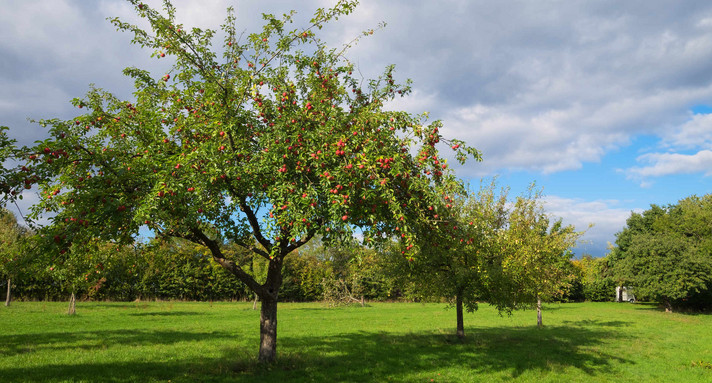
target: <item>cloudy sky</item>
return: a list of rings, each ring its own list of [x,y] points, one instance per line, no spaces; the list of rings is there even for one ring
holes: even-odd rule
[[[592,224],[577,252],[602,256],[632,211],[644,210],[652,204],[666,205],[693,194],[707,194],[712,188],[712,1],[573,1],[363,0],[356,12],[324,31],[324,39],[337,46],[383,21],[388,25],[352,49],[348,55],[366,77],[376,76],[387,64],[395,64],[398,78],[414,80],[414,93],[391,106],[417,113],[428,111],[433,119],[444,120],[446,135],[462,139],[484,152],[484,161],[457,168],[458,174],[476,186],[481,177],[498,176],[500,184],[511,186],[513,196],[523,192],[533,180],[544,191],[548,211],[583,230]],[[114,16],[140,23],[124,0],[0,0],[0,125],[11,126],[11,134],[23,144],[45,137],[43,129],[26,121],[30,118],[71,118],[76,111],[68,101],[85,93],[91,83],[130,99],[132,83],[120,73],[124,66],[139,66],[163,75],[161,64],[138,47],[130,45],[130,36],[116,31],[105,18]],[[296,8],[298,21],[307,21],[314,9],[334,4],[327,0],[273,1],[245,0],[175,0],[179,21],[188,26],[218,29],[230,4],[236,9],[239,27],[251,33],[259,26],[261,12],[280,14]],[[148,5],[160,6],[156,0],[147,0]]]

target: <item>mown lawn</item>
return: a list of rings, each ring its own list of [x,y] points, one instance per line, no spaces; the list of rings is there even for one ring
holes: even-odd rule
[[[501,317],[490,306],[482,305],[477,313],[465,315],[467,339],[461,343],[454,335],[455,312],[440,304],[373,303],[367,307],[328,308],[319,303],[297,304],[280,304],[278,342],[279,362],[270,368],[255,363],[258,340],[258,311],[252,311],[252,303],[185,303],[181,302],[131,303],[78,303],[76,316],[66,316],[66,303],[18,302],[8,308],[0,307],[0,382],[253,382],[475,382],[479,381],[560,382],[677,382],[712,381],[712,315],[664,314],[651,305],[604,303],[554,304],[545,307],[543,329],[537,329],[535,311],[516,312],[512,317]]]

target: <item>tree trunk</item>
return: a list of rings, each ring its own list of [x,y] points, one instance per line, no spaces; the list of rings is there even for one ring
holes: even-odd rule
[[[7,291],[6,296],[5,307],[10,306],[11,298],[11,280],[9,277],[7,280]]]
[[[76,313],[75,306],[75,295],[73,291],[70,298],[70,300],[67,314],[69,315],[73,315]]]
[[[276,359],[277,331],[277,300],[270,298],[263,298],[261,303],[260,324],[260,338],[259,361],[263,363],[273,363]]]
[[[543,326],[542,315],[542,311],[541,298],[537,293],[537,324],[538,328],[541,328]]]
[[[665,310],[666,313],[672,313],[673,311],[673,309],[671,303],[669,299],[665,298],[664,300],[663,298],[663,303]]]
[[[260,345],[258,359],[261,363],[272,363],[276,361],[277,333],[277,313],[278,293],[282,283],[282,258],[276,257],[269,262],[267,277],[262,292],[259,297],[261,301],[260,326]]]
[[[457,324],[457,328],[456,333],[458,338],[464,339],[465,335],[464,328],[463,305],[461,295],[457,294],[456,297],[456,310]]]
[[[258,296],[256,293],[254,296],[253,306],[252,309],[255,310],[256,310],[258,300]]]

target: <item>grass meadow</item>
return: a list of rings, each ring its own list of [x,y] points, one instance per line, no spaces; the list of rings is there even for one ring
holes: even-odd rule
[[[253,311],[251,303],[138,302],[134,303],[78,302],[76,316],[66,316],[66,302],[16,302],[8,308],[0,307],[0,382],[379,382],[489,382],[504,381],[527,382],[712,382],[712,315],[667,314],[647,304],[589,303],[551,304],[544,307],[544,329],[536,328],[536,311],[524,311],[502,317],[491,307],[483,304],[478,312],[465,316],[467,338],[463,342],[454,337],[455,311],[440,304],[396,303],[373,303],[363,308],[358,306],[329,308],[319,303],[281,303],[278,315],[278,364],[265,367],[256,363],[259,311]]]

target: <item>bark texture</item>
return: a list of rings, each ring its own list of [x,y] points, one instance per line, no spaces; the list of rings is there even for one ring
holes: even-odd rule
[[[259,361],[263,363],[273,363],[276,359],[277,333],[277,299],[263,299],[261,304],[260,321],[260,336]]]
[[[73,315],[76,314],[75,303],[75,295],[73,291],[70,298],[70,300],[67,314],[69,315]]]
[[[463,339],[465,336],[464,327],[464,323],[463,304],[461,296],[457,294],[456,299],[456,308],[457,324],[457,328],[456,333],[458,338]]]
[[[11,298],[11,280],[12,279],[8,278],[7,283],[7,291],[6,296],[5,307],[10,306]]]
[[[541,297],[537,295],[537,325],[540,329],[543,325],[542,316],[542,306]]]
[[[260,345],[258,357],[259,361],[263,363],[272,363],[276,361],[277,333],[277,313],[278,293],[282,283],[282,257],[276,257],[269,262],[266,281],[257,292],[261,301],[260,326]]]

